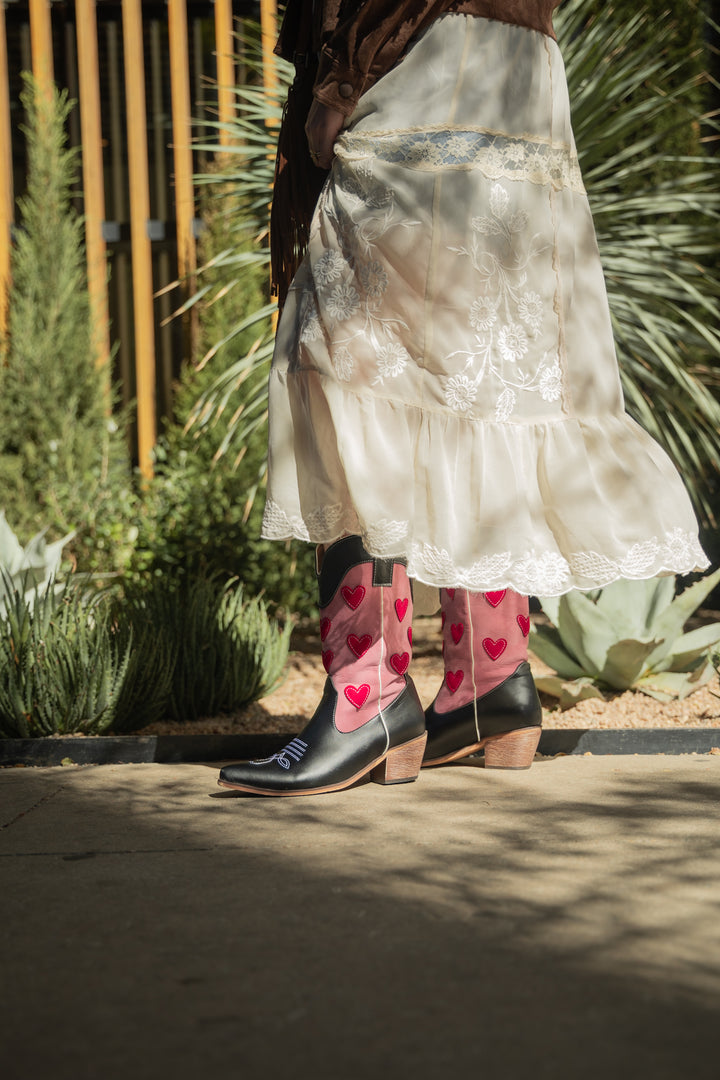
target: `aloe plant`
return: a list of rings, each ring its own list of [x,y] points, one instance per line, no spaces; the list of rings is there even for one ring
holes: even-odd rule
[[[74,537],[73,532],[58,540],[48,544],[45,539],[45,531],[38,533],[23,547],[7,521],[4,511],[0,511],[0,595],[0,615],[4,614],[14,591],[21,592],[27,604],[32,605],[36,597],[43,594],[48,588],[53,587],[59,571],[64,547]]]
[[[170,670],[169,688],[164,705],[164,715],[178,721],[189,721],[234,710],[269,693],[281,678],[287,656],[292,625],[289,619],[282,628],[270,617],[262,599],[246,600],[242,586],[235,579],[224,585],[216,580],[199,577],[175,583],[162,579],[127,590],[117,609],[116,619],[127,621],[139,641],[152,639],[154,649],[161,645],[168,660],[162,663],[162,672],[168,665]],[[147,723],[147,709],[143,705],[137,716],[127,713],[117,721],[127,730]],[[144,671],[149,665],[135,660],[133,664]]]
[[[28,603],[24,592],[14,588],[7,575],[2,573],[7,600],[6,608],[0,619],[0,736],[24,738],[76,733],[95,734],[107,730],[112,724],[129,662],[130,642],[122,643],[114,632],[109,608],[100,596],[69,580],[58,590],[52,588],[52,580],[44,591],[37,589],[32,603]]]
[[[531,636],[531,650],[557,673],[535,679],[539,689],[559,698],[561,707],[567,707],[586,697],[603,697],[603,690],[639,690],[663,702],[685,697],[708,682],[714,675],[711,652],[720,642],[720,623],[716,622],[685,632],[685,624],[720,580],[720,569],[676,594],[676,579],[671,576],[647,580],[621,580],[593,593],[570,592],[560,597],[540,599],[540,605],[552,625],[534,625]]]

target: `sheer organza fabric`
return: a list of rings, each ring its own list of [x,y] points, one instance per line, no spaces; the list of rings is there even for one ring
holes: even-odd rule
[[[269,477],[263,536],[328,543],[347,532],[361,535],[368,550],[378,556],[405,555],[410,576],[427,585],[548,595],[600,587],[620,577],[639,578],[706,567],[693,512],[681,479],[663,450],[625,413],[599,251],[575,151],[563,63],[555,41],[538,32],[471,16],[446,15],[433,24],[400,64],[363,97],[336,147],[336,159],[316,211],[309,246],[280,322],[270,382]]]

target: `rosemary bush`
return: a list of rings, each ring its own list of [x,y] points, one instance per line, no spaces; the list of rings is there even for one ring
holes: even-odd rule
[[[39,93],[32,77],[26,76],[22,98],[26,111],[27,172],[25,193],[18,199],[19,224],[11,251],[12,281],[8,301],[8,333],[0,343],[0,485],[4,508],[24,539],[45,525],[52,539],[75,529],[72,550],[80,565],[90,570],[114,568],[113,561],[126,559],[133,541],[133,497],[129,462],[120,420],[108,416],[109,372],[98,367],[86,277],[82,219],[73,208],[72,200],[78,177],[79,151],[67,146],[66,124],[72,107],[66,92]]]

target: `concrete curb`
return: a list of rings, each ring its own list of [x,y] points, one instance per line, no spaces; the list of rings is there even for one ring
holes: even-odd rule
[[[25,766],[56,766],[68,761],[74,764],[185,763],[256,759],[266,757],[278,751],[292,738],[293,734],[254,735],[83,736],[37,739],[0,739],[0,767]],[[720,749],[720,728],[652,728],[648,729],[547,729],[543,731],[538,749],[540,755],[657,755],[706,754]]]

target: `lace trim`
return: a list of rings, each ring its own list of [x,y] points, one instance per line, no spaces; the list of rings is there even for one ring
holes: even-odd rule
[[[363,529],[353,511],[344,512],[340,506],[316,510],[305,520],[289,516],[269,498],[265,509],[262,538],[276,540],[294,538],[316,543],[328,543],[345,533],[359,533],[367,550],[381,557],[402,554],[408,559],[408,575],[430,586],[466,588],[477,592],[509,587],[522,594],[540,596],[560,595],[575,588],[585,590],[600,588],[620,578],[647,579],[666,573],[683,574],[706,569],[709,563],[695,535],[678,528],[669,533],[634,544],[621,558],[613,559],[594,551],[576,552],[565,557],[556,551],[531,551],[519,557],[508,551],[485,556],[468,567],[457,566],[447,551],[425,543],[403,542],[409,533],[408,522],[380,521],[369,529]]]
[[[454,129],[426,127],[421,129],[402,131],[369,131],[343,135],[336,144],[336,156],[346,160],[375,158],[418,170],[431,172],[447,169],[478,169],[490,179],[524,180],[539,185],[550,185],[557,190],[568,189],[586,194],[576,153],[573,147],[565,143],[554,144],[532,136],[514,137],[481,129],[458,128]]]

